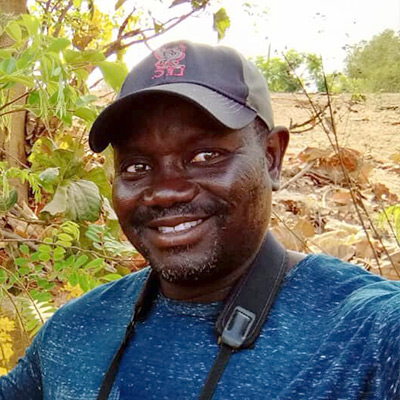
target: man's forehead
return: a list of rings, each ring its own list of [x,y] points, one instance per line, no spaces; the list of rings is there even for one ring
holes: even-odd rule
[[[139,103],[132,104],[130,110],[121,115],[118,127],[115,131],[113,146],[122,146],[127,145],[131,142],[144,141],[149,137],[156,134],[167,136],[175,131],[175,135],[182,136],[182,139],[191,137],[195,140],[205,140],[210,137],[215,136],[223,136],[235,131],[228,128],[223,125],[207,112],[195,104],[187,100],[173,96],[147,96]]]

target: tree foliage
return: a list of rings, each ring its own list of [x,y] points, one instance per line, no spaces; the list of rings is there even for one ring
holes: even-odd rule
[[[380,34],[375,36],[369,41],[364,41],[351,48],[346,60],[346,72],[350,78],[358,81],[360,86],[366,91],[374,92],[378,91],[393,92],[400,92],[400,34],[396,33],[392,30],[386,30]]]
[[[256,65],[262,72],[267,81],[269,88],[272,92],[293,92],[302,90],[302,84],[312,90],[325,91],[325,85],[322,67],[322,61],[320,57],[312,53],[301,53],[294,50],[289,50],[282,58],[278,57],[268,58],[261,56],[257,57],[254,61]]]
[[[69,298],[80,295],[98,285],[118,278],[144,265],[144,261],[122,235],[112,206],[111,183],[113,171],[111,149],[95,156],[88,150],[87,131],[105,103],[87,82],[91,72],[97,67],[109,88],[108,97],[112,98],[119,89],[128,71],[123,60],[125,50],[134,44],[144,42],[162,34],[191,16],[198,15],[208,7],[211,0],[180,0],[160,2],[162,21],[143,2],[115,1],[115,12],[110,14],[102,13],[94,0],[35,0],[26,15],[0,14],[0,36],[9,38],[6,46],[0,47],[0,139],[13,140],[9,135],[4,138],[13,122],[10,116],[26,112],[23,147],[27,156],[23,161],[0,146],[3,157],[0,161],[0,288],[0,321],[7,321],[7,330],[0,330],[0,354],[8,355],[0,360],[0,374],[6,373],[23,350],[12,347],[13,337],[18,336],[25,346],[48,317]],[[229,27],[229,17],[222,8],[215,12],[214,28],[221,39]],[[28,202],[19,202],[15,182],[22,182],[29,190]],[[23,90],[16,99],[14,89],[19,84]],[[10,160],[17,162],[11,168]]]

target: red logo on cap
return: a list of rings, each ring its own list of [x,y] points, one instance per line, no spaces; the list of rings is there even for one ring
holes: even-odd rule
[[[181,64],[181,61],[185,58],[186,54],[186,45],[181,44],[171,47],[162,47],[157,50],[153,53],[157,60],[155,63],[155,70],[152,79],[160,78],[165,75],[168,76],[184,76],[186,65]]]

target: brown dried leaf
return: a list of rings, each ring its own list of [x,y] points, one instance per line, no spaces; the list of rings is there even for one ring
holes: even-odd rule
[[[387,186],[381,183],[374,183],[372,186],[373,192],[376,198],[377,199],[383,201],[389,201],[390,203],[394,203],[398,201],[398,196],[395,194],[390,192],[390,191],[387,187]]]
[[[297,223],[293,229],[293,230],[296,234],[297,235],[303,238],[307,238],[311,237],[315,235],[315,230],[314,226],[311,222],[304,218],[300,218]]]
[[[337,203],[343,205],[350,205],[352,202],[352,198],[349,192],[340,190],[340,191],[335,192],[331,197],[331,201],[332,200]]]
[[[286,227],[280,226],[276,226],[270,229],[272,233],[287,249],[295,251],[305,251],[305,247],[303,242],[294,236]]]
[[[398,153],[393,153],[389,158],[394,162],[396,163],[400,163],[400,152],[396,152]]]
[[[337,236],[337,232],[328,232],[321,235],[317,235],[313,238],[311,247],[309,248],[313,249],[317,246],[317,252],[323,251],[323,252],[348,262],[355,254],[355,247],[351,245],[346,244],[344,240]]]
[[[330,149],[324,149],[313,147],[306,147],[298,156],[301,161],[304,162],[309,162],[320,159],[325,158],[326,158],[332,154],[332,150]]]

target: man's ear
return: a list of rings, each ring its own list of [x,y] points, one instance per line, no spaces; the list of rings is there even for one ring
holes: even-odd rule
[[[287,128],[281,126],[277,126],[271,131],[266,138],[265,145],[265,154],[267,159],[268,165],[268,169],[272,185],[272,189],[275,191],[279,189],[281,172],[283,157],[287,148],[289,140],[289,132]]]

